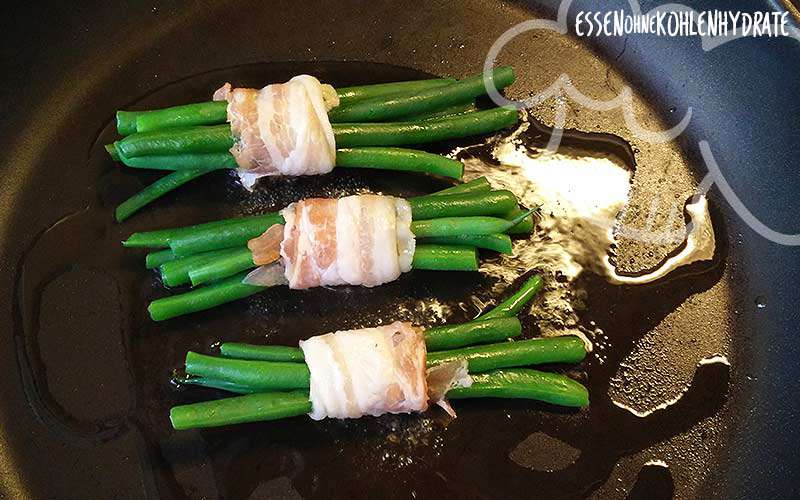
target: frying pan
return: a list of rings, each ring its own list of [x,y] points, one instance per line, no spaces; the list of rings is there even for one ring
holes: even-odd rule
[[[432,497],[487,498],[661,497],[786,498],[797,497],[797,330],[800,269],[796,247],[773,244],[749,228],[713,187],[711,195],[719,249],[715,265],[699,274],[641,289],[589,295],[587,316],[606,330],[610,360],[618,363],[635,351],[694,367],[699,352],[691,346],[715,338],[732,363],[688,373],[692,388],[676,405],[642,420],[608,404],[606,385],[616,369],[593,358],[586,368],[593,404],[587,415],[529,403],[473,401],[460,406],[460,419],[390,417],[338,424],[314,424],[301,420],[202,432],[170,433],[164,417],[168,405],[204,397],[170,388],[170,373],[187,349],[206,350],[217,340],[282,341],[413,312],[422,304],[451,304],[448,318],[460,322],[512,284],[475,276],[414,275],[379,290],[276,294],[166,324],[150,324],[142,313],[147,300],[160,293],[157,283],[144,279],[139,258],[110,248],[132,231],[218,218],[235,207],[252,212],[260,204],[278,206],[305,194],[336,194],[366,188],[406,195],[443,187],[438,180],[370,173],[267,183],[256,197],[245,197],[223,173],[182,189],[120,226],[112,223],[113,205],[153,178],[146,173],[126,173],[98,153],[112,137],[113,110],[200,100],[224,78],[255,85],[302,72],[318,74],[339,85],[396,80],[438,74],[460,77],[477,71],[493,41],[510,26],[532,17],[555,18],[559,2],[339,2],[144,2],[16,3],[3,14],[2,171],[0,225],[2,321],[0,400],[0,472],[3,493],[10,498],[300,498]],[[690,127],[670,147],[680,146],[680,154],[639,144],[614,113],[575,112],[568,127],[622,137],[640,174],[686,168],[700,179],[705,173],[698,143],[706,140],[732,188],[756,217],[779,232],[796,233],[798,179],[793,168],[800,144],[797,133],[800,49],[794,39],[742,39],[705,52],[696,38],[643,37],[579,39],[538,31],[518,38],[499,58],[518,69],[517,97],[542,88],[566,71],[584,93],[610,97],[625,84],[635,88],[637,117],[670,126],[691,107]],[[771,10],[783,8],[770,2],[691,2],[695,9]],[[651,330],[675,311],[695,311],[645,349]],[[599,8],[590,2],[574,1],[568,13]],[[703,314],[722,309],[726,312],[710,326]],[[533,115],[548,124],[553,112],[538,108]],[[628,2],[603,2],[603,9],[628,8]],[[662,350],[665,337],[677,340],[678,350]],[[527,317],[525,327],[536,330],[535,318]],[[658,4],[642,1],[643,12]]]

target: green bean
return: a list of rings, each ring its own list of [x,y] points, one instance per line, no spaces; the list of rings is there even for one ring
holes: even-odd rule
[[[313,410],[306,391],[294,391],[292,392],[278,392],[251,394],[192,404],[173,407],[170,412],[170,418],[173,428],[177,430],[213,427],[250,422],[276,420],[305,414]]]
[[[133,111],[123,111],[121,110],[116,112],[116,126],[118,134],[125,136],[136,132],[136,119],[141,112]]]
[[[170,413],[170,419],[175,430],[197,428],[203,428],[250,422],[276,420],[306,414],[313,410],[306,391],[259,393],[173,407]],[[537,400],[568,407],[583,407],[589,404],[588,392],[581,384],[563,375],[519,368],[494,371],[473,375],[473,384],[469,387],[455,388],[448,391],[447,396],[451,400],[473,398],[509,398]]]
[[[200,125],[211,125],[227,122],[227,101],[211,101],[177,106],[161,109],[141,112],[136,115],[136,132],[146,132],[159,129],[175,127],[182,127]]]
[[[141,208],[169,192],[194,179],[212,171],[211,169],[186,169],[171,173],[163,177],[151,184],[122,203],[116,208],[115,215],[117,221],[122,222],[128,218]]]
[[[541,275],[534,275],[525,282],[516,293],[493,308],[489,311],[479,316],[475,319],[487,319],[501,317],[514,317],[518,316],[522,308],[526,304],[536,295],[540,292],[543,286],[543,281]]]
[[[103,147],[105,148],[107,152],[113,160],[118,161],[121,159],[115,143],[110,143],[112,144],[107,144]]]
[[[275,212],[259,216],[240,219],[237,223],[231,223],[192,232],[188,232],[171,238],[169,245],[176,255],[184,256],[206,251],[218,249],[245,246],[249,240],[262,234],[274,224],[281,224],[285,222],[280,213]]]
[[[416,197],[407,199],[412,209],[412,216],[414,220],[434,219],[448,217],[458,217],[492,215],[502,215],[517,206],[518,201],[514,194],[506,190],[498,190],[485,193],[466,193]]]
[[[445,86],[420,91],[412,93],[398,94],[387,97],[382,96],[361,100],[349,105],[341,105],[329,111],[329,116],[332,122],[364,122],[387,121],[400,117],[423,113],[430,113],[453,105],[471,101],[478,96],[485,95],[487,91],[484,81],[484,74],[480,73]],[[509,65],[493,70],[489,82],[499,90],[511,84],[514,79],[514,71]]]
[[[476,271],[478,268],[478,263],[477,252],[475,248],[460,246],[437,245],[431,244],[417,244],[415,250],[412,262],[412,269],[429,270],[464,271]]]
[[[447,398],[452,399],[479,398],[487,397],[496,398],[513,398],[537,400],[553,404],[570,407],[583,407],[589,404],[588,392],[583,385],[563,375],[539,371],[531,369],[517,369],[499,370],[473,375],[473,384],[469,387],[454,388],[447,392]]]
[[[479,177],[470,181],[447,188],[430,194],[425,196],[435,196],[459,194],[470,193],[481,193],[491,191],[492,188],[488,180],[484,177]]]
[[[401,117],[398,121],[423,121],[453,116],[478,111],[477,107],[473,101],[465,103],[459,103],[437,111]]]
[[[205,102],[171,107],[147,111],[117,111],[117,130],[119,134],[124,136],[139,132],[177,126],[210,125],[218,123],[224,123],[227,119],[227,101],[209,101]],[[457,81],[453,79],[432,79],[414,81],[346,87],[336,89],[341,105],[347,105],[358,100],[401,93],[417,92],[431,88],[444,86]]]
[[[491,184],[489,182],[485,177],[482,176],[475,179],[440,190],[420,197],[419,198],[460,194],[479,194],[488,192],[492,190]]]
[[[238,252],[240,248],[232,248],[209,251],[178,258],[164,263],[159,266],[159,269],[163,283],[168,286],[173,287],[184,285],[190,283],[191,279],[189,273],[194,269],[207,263],[216,261]]]
[[[519,336],[521,332],[521,323],[515,318],[496,318],[488,320],[477,321],[456,325],[447,325],[429,328],[425,332],[425,339],[428,351],[451,349],[468,345],[495,342]],[[223,343],[220,348],[221,354],[230,358],[271,361],[282,361],[301,362],[305,359],[302,350],[298,348],[285,346],[257,345],[238,343]]]
[[[447,158],[440,155],[409,149],[377,147],[365,147],[361,148],[341,148],[336,151],[336,167],[360,167],[402,171],[420,172],[458,179],[463,176],[463,164],[459,161]]]
[[[493,132],[516,124],[518,118],[516,110],[512,108],[492,108],[494,109],[439,119],[416,122],[368,123],[356,123],[332,124],[337,147],[376,146],[390,146],[427,143]]]
[[[233,218],[220,220],[189,226],[151,231],[134,233],[126,240],[122,242],[124,247],[129,248],[162,248],[169,247],[170,242],[174,239],[184,237],[191,234],[202,233],[208,232],[213,233],[223,226],[232,225],[240,225],[256,219],[271,220],[274,214],[268,214],[261,216],[257,216]]]
[[[226,342],[220,346],[221,355],[225,357],[242,359],[272,361],[299,362],[304,362],[304,357],[303,351],[299,348],[286,346],[264,345],[256,345],[240,343]]]
[[[288,392],[273,392],[250,394],[211,401],[173,407],[170,412],[170,419],[175,430],[213,427],[250,422],[275,420],[311,413],[312,405],[305,390]],[[453,388],[446,395],[451,400],[483,397],[500,398],[530,399],[570,407],[583,407],[589,404],[588,392],[581,384],[563,375],[528,369],[518,368],[492,371],[473,375],[473,384],[469,387]],[[248,390],[239,386],[238,390]]]
[[[346,148],[338,149],[336,155],[336,166],[352,168],[372,168],[390,170],[420,172],[460,179],[463,172],[463,163],[435,154],[416,150],[396,148],[364,147],[366,148]],[[201,168],[234,169],[238,168],[236,161],[230,153],[179,154],[125,158],[120,159],[128,167],[167,170],[178,170],[188,168]]]
[[[200,126],[157,130],[132,134],[115,143],[119,156],[127,158],[156,155],[211,153],[223,153],[233,147],[233,139],[229,124],[210,126]]]
[[[273,214],[264,222],[252,219],[243,220],[240,224],[234,224],[212,228],[211,230],[179,235],[170,239],[169,245],[178,256],[220,248],[245,245],[249,240],[260,235],[273,223],[284,223],[279,214]],[[451,217],[412,222],[412,231],[418,237],[454,236],[463,234],[472,235],[501,233],[518,222],[498,218],[474,216],[476,217]],[[523,218],[524,214],[517,218]]]
[[[233,169],[237,168],[237,164],[233,156],[227,152],[222,153],[184,154],[179,154],[152,156],[143,156],[130,158],[122,157],[120,159],[127,167],[138,168],[164,170],[176,170],[200,168],[221,169]]]
[[[479,373],[502,368],[553,363],[574,363],[582,360],[586,353],[583,341],[576,336],[567,336],[513,341],[440,351],[428,351],[426,364],[430,366],[465,358],[470,373]],[[208,356],[188,351],[186,358],[186,374],[202,377],[262,391],[307,388],[310,382],[310,371],[304,362],[269,361]],[[443,345],[450,343],[475,342],[475,335],[481,336],[480,328],[471,327],[472,331],[465,329],[461,332],[442,335],[437,339]],[[521,328],[518,323],[514,326],[510,322],[505,328],[506,332],[518,335]],[[485,337],[497,336],[497,331],[487,333],[491,328],[483,328]],[[437,342],[435,333],[433,343]]]
[[[262,361],[225,358],[204,355],[189,351],[186,356],[186,374],[210,378],[228,382],[261,391],[281,390],[309,388],[310,372],[305,363]]]
[[[534,213],[526,217],[516,225],[507,231],[508,234],[529,234],[533,230],[534,224]],[[516,207],[505,214],[504,218],[509,219],[514,219],[526,211],[518,207]],[[538,209],[534,209],[535,212]]]
[[[336,91],[340,101],[339,106],[348,105],[354,102],[379,96],[386,96],[396,94],[414,93],[432,88],[436,88],[448,85],[457,81],[456,79],[432,79],[405,81],[377,84],[343,87],[337,88]]]
[[[430,367],[445,362],[460,359],[467,359],[470,373],[478,373],[500,368],[552,363],[574,363],[582,361],[586,354],[585,346],[582,340],[576,336],[561,336],[514,341],[428,353],[427,362]]]
[[[250,249],[246,247],[233,248],[230,253],[218,258],[200,265],[190,270],[188,274],[193,286],[197,286],[203,284],[233,275],[256,267]]]
[[[448,236],[469,235],[483,235],[499,233],[503,233],[518,222],[518,220],[510,221],[496,217],[480,216],[472,216],[468,217],[446,217],[420,221],[414,220],[411,224],[411,230],[417,238],[422,238]]]
[[[522,331],[521,324],[517,318],[497,318],[483,321],[474,321],[457,325],[447,325],[429,328],[425,332],[425,340],[428,352],[439,351],[445,349],[454,349],[460,347],[477,344],[496,342],[519,336]]]
[[[425,238],[421,240],[422,243],[431,244],[458,245],[481,248],[495,251],[509,255],[513,253],[513,246],[510,237],[506,234],[490,234],[486,235],[465,235]]]
[[[195,377],[193,376],[174,380],[180,385],[191,385],[222,390],[239,394],[250,394],[258,392],[258,390],[245,385],[237,384],[221,380],[205,377]]]
[[[167,262],[172,261],[179,258],[169,249],[162,250],[151,252],[147,254],[145,260],[145,264],[147,269],[153,269],[158,267]]]
[[[493,132],[517,123],[517,110],[510,108],[495,108],[493,109],[449,117],[415,122],[334,124],[333,128],[337,145],[341,147],[370,146],[390,146],[432,142]],[[199,126],[158,130],[133,134],[107,147],[111,155],[115,150],[119,156],[125,158],[179,154],[192,154],[223,153],[232,147],[234,141],[228,124],[210,126]]]
[[[166,297],[152,301],[148,308],[151,318],[156,321],[164,320],[191,313],[208,309],[252,295],[266,288],[242,283],[245,273],[212,284],[204,287],[198,288],[182,294]]]

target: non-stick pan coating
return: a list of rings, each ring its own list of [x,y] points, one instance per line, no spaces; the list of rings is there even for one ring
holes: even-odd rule
[[[111,245],[135,230],[210,220],[233,211],[256,212],[258,200],[275,207],[307,194],[339,194],[367,188],[404,196],[445,186],[444,182],[417,177],[344,172],[325,178],[267,183],[258,197],[249,199],[221,172],[165,198],[121,226],[112,222],[113,206],[155,176],[122,171],[102,155],[102,144],[112,139],[113,110],[133,105],[157,106],[203,99],[223,77],[255,84],[301,72],[315,72],[342,86],[436,74],[459,77],[479,71],[489,46],[506,28],[531,17],[555,18],[554,5],[471,2],[339,2],[111,4],[102,2],[18,4],[5,14],[3,31],[2,164],[0,235],[4,342],[0,343],[0,360],[7,371],[0,384],[0,476],[8,495],[37,498],[326,497],[574,497],[593,492],[604,497],[690,495],[750,498],[793,496],[795,475],[797,348],[797,251],[765,241],[744,225],[721,196],[711,194],[720,242],[717,260],[700,274],[642,290],[611,290],[589,279],[586,316],[608,328],[610,359],[618,362],[648,338],[647,332],[682,304],[693,313],[679,321],[678,339],[722,339],[733,366],[698,370],[688,396],[656,418],[641,419],[614,409],[597,381],[610,378],[615,370],[594,360],[573,375],[589,380],[595,416],[522,402],[464,402],[459,419],[450,423],[440,414],[317,424],[301,419],[202,432],[170,433],[164,411],[170,404],[216,396],[209,392],[176,392],[168,381],[186,349],[207,350],[222,339],[285,341],[382,318],[437,316],[419,305],[445,304],[447,317],[461,322],[515,283],[479,276],[411,275],[381,290],[317,291],[300,296],[281,292],[158,326],[145,320],[144,304],[163,290],[141,267],[141,255]],[[743,40],[705,53],[697,40],[629,39],[596,40],[596,47],[549,32],[520,37],[500,57],[518,69],[517,95],[543,88],[561,73],[568,73],[585,93],[609,98],[625,84],[636,88],[636,109],[654,125],[670,124],[691,106],[694,118],[678,144],[647,148],[626,130],[619,114],[578,110],[568,127],[619,136],[634,158],[621,158],[642,173],[673,168],[676,185],[690,185],[704,175],[697,142],[707,140],[737,193],[764,222],[787,233],[796,232],[797,184],[792,161],[800,147],[796,133],[798,49],[790,40]],[[543,447],[552,451],[547,464],[518,454]],[[705,308],[723,313],[724,320],[705,331]],[[537,109],[534,118],[553,119],[548,109]],[[525,317],[527,332],[536,333],[534,318]],[[574,1],[571,12],[590,7]]]

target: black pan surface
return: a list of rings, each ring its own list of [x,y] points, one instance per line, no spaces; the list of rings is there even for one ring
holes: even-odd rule
[[[4,494],[26,498],[433,498],[698,497],[791,497],[795,486],[796,346],[797,251],[768,242],[744,226],[720,194],[711,193],[718,248],[714,261],[648,287],[613,287],[587,277],[581,326],[601,329],[596,353],[569,373],[590,385],[591,409],[575,412],[526,402],[460,401],[458,420],[439,414],[317,423],[304,419],[199,432],[173,433],[165,416],[170,405],[219,396],[212,391],[176,390],[169,379],[187,349],[210,351],[216,342],[230,340],[291,344],[310,335],[387,320],[410,319],[422,324],[466,320],[538,269],[536,260],[486,260],[491,269],[506,266],[508,273],[461,274],[413,273],[379,290],[343,289],[293,293],[278,289],[214,311],[156,325],[146,319],[145,303],[165,291],[142,269],[140,253],[124,252],[117,243],[131,232],[277,208],[302,197],[344,194],[368,190],[411,196],[447,186],[443,180],[375,172],[337,172],[325,177],[263,183],[255,195],[245,195],[225,173],[214,173],[160,201],[122,225],[112,223],[113,207],[156,176],[122,170],[104,156],[101,145],[113,139],[112,112],[122,107],[145,108],[204,99],[222,81],[256,85],[308,72],[336,85],[402,80],[432,74],[460,77],[479,70],[490,44],[510,25],[532,17],[554,17],[554,6],[476,2],[413,4],[342,2],[149,4],[19,5],[7,15],[3,47],[3,176],[0,215],[4,311],[0,317],[7,339],[0,347],[5,376],[0,384],[0,469]],[[790,163],[800,145],[789,131],[797,115],[797,42],[745,40],[705,53],[690,40],[599,40],[595,47],[550,31],[518,38],[499,58],[516,66],[520,79],[509,92],[520,98],[567,72],[584,93],[608,100],[624,85],[633,85],[636,116],[653,127],[669,125],[691,105],[692,125],[676,144],[647,145],[626,130],[619,113],[571,110],[566,145],[584,156],[610,154],[635,173],[631,206],[642,205],[655,193],[686,194],[704,173],[696,144],[707,139],[736,192],[762,221],[791,234],[797,187]],[[665,409],[642,418],[612,403],[609,393],[619,380],[621,362],[650,373],[649,385],[633,384],[633,397],[643,400],[685,395]],[[618,253],[621,268],[632,273],[655,265],[674,249],[664,245],[645,249],[622,241]],[[527,336],[538,335],[543,303],[523,318]],[[520,140],[539,146],[549,137],[546,128],[533,127]],[[532,111],[532,119],[552,124],[554,109],[546,103]],[[701,358],[723,353],[732,363],[695,366]],[[472,139],[436,147],[443,152],[480,142]],[[475,146],[468,154],[481,159],[487,151]],[[494,183],[516,182],[496,173]]]

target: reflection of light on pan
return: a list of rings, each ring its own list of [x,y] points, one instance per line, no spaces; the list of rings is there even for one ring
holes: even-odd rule
[[[623,409],[640,418],[644,418],[659,410],[663,410],[677,403],[689,390],[692,384],[686,384],[683,388],[677,395],[653,407],[646,410],[639,410],[621,401],[621,398],[616,398],[612,395],[611,401],[615,405]],[[716,364],[722,364],[726,366],[731,366],[727,357],[723,355],[714,355],[703,358],[697,363],[697,367]]]
[[[613,242],[617,216],[627,203],[630,189],[631,171],[614,157],[604,154],[591,154],[563,147],[558,153],[527,147],[519,137],[530,125],[524,120],[519,130],[491,145],[491,157],[502,165],[491,165],[480,158],[463,154],[467,174],[471,176],[486,175],[495,187],[510,189],[519,197],[523,205],[541,208],[534,235],[516,242],[513,254],[498,261],[484,261],[480,271],[507,282],[532,269],[548,275],[540,298],[534,306],[534,314],[543,335],[575,334],[583,337],[590,347],[585,329],[581,327],[575,310],[580,308],[582,290],[575,288],[574,281],[587,269],[596,274],[604,274],[604,260]],[[470,153],[472,148],[459,152]]]
[[[708,365],[719,363],[730,367],[730,363],[727,357],[723,355],[714,355],[701,359],[698,364],[699,366]]]
[[[663,262],[658,268],[640,276],[626,276],[618,274],[610,259],[615,243],[615,235],[621,232],[636,234],[636,228],[619,227],[619,216],[627,207],[630,197],[632,171],[620,160],[609,154],[582,151],[565,147],[554,153],[525,145],[523,136],[530,124],[524,119],[520,127],[509,136],[490,143],[455,151],[463,159],[468,177],[487,175],[495,187],[511,189],[524,205],[541,207],[535,235],[514,245],[514,256],[483,263],[481,271],[509,282],[523,272],[534,269],[549,275],[541,297],[533,310],[543,335],[577,334],[587,339],[595,334],[580,326],[576,311],[581,309],[585,293],[576,282],[585,270],[602,277],[612,284],[634,285],[654,282],[688,264],[712,259],[714,253],[715,241],[706,199],[699,197],[686,205],[685,210],[690,219],[686,235],[677,252]],[[478,156],[469,156],[470,152],[488,149],[499,165],[491,165]]]
[[[691,220],[687,226],[687,235],[678,252],[664,260],[658,268],[648,273],[637,276],[625,276],[617,274],[607,255],[604,261],[606,265],[607,277],[611,283],[631,285],[650,283],[662,278],[680,267],[703,261],[707,261],[713,259],[715,248],[715,238],[708,208],[708,203],[705,196],[698,196],[695,201],[690,200],[685,206],[685,211]]]

